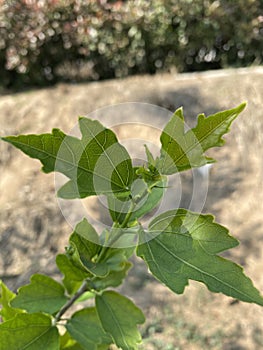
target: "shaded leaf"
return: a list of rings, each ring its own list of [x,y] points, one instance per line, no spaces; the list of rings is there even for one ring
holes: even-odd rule
[[[88,277],[92,275],[89,273],[84,269],[82,269],[73,264],[73,262],[67,256],[63,254],[59,254],[56,258],[56,263],[59,269],[62,273],[64,275],[63,282],[63,283],[67,290],[70,295],[74,294],[79,288],[82,284],[82,282]]]
[[[74,231],[71,235],[69,241],[71,245],[77,249],[79,257],[75,257],[83,263],[87,262],[87,264],[91,263],[93,258],[98,254],[101,248],[99,241],[99,237],[96,231],[89,222],[85,218],[79,223],[77,224]]]
[[[181,294],[190,279],[204,283],[211,292],[220,292],[237,299],[247,302],[252,302],[263,306],[263,299],[259,292],[253,285],[251,280],[245,276],[241,267],[234,263],[215,254],[237,245],[237,241],[229,235],[228,230],[222,226],[213,222],[213,217],[210,215],[201,215],[193,213],[183,209],[177,209],[179,210],[169,211],[155,218],[149,226],[149,232],[141,232],[140,244],[137,249],[137,255],[141,257],[145,260],[154,276],[175,292]]]
[[[240,113],[244,110],[246,104],[244,103],[235,108],[217,113],[207,117],[203,114],[199,115],[196,127],[185,132],[185,123],[182,108],[178,109],[173,116],[164,129],[161,135],[161,141],[162,145],[160,158],[157,163],[157,167],[161,174],[165,174],[168,175],[195,167],[199,167],[212,162],[215,160],[204,155],[204,152],[213,147],[223,146],[224,142],[222,136],[228,132],[231,124],[238,115]]]
[[[99,262],[89,263],[85,260],[84,264],[88,271],[89,271],[95,276],[100,278],[104,278],[112,271],[122,271],[126,263],[127,258],[125,253],[126,253],[125,249],[112,248],[108,248],[107,253],[107,255],[101,260]]]
[[[81,285],[84,279],[88,278],[94,281],[93,286],[99,289],[104,287],[102,286],[117,286],[125,276],[130,264],[126,261],[134,252],[135,246],[120,249],[108,247],[103,257],[100,256],[101,246],[96,242],[99,242],[99,237],[93,227],[84,218],[76,227],[70,238],[70,246],[67,250],[67,254],[65,255],[61,254],[57,256],[56,262],[59,269],[64,274],[63,283],[70,294],[74,294]],[[104,233],[103,239],[106,240],[106,233]],[[125,233],[121,238],[121,239],[125,238]],[[124,243],[127,243],[126,238]],[[101,279],[105,281],[103,283]]]
[[[162,199],[164,195],[166,190],[167,180],[168,179],[164,178],[160,181],[156,182],[155,186],[151,189],[149,191],[147,195],[147,197],[142,206],[138,205],[135,209],[132,215],[130,220],[132,221],[133,220],[138,219],[148,213],[155,208],[156,208]]]
[[[36,274],[31,276],[31,283],[18,289],[18,295],[11,301],[11,305],[25,310],[31,313],[38,312],[44,312],[52,314],[59,310],[67,301],[64,288],[62,285],[46,275]]]
[[[125,263],[127,259],[127,253],[129,253],[131,249],[124,249],[110,248],[107,250],[107,254],[103,259],[99,259],[99,253],[101,249],[100,245],[93,242],[99,240],[98,236],[96,232],[88,222],[84,219],[81,223],[79,223],[70,238],[70,258],[73,264],[78,268],[90,274],[90,276],[102,277],[106,277],[111,271],[120,271],[124,269]]]
[[[90,350],[97,350],[97,345],[102,344],[106,344],[104,343],[111,345],[112,341],[111,337],[106,333],[102,327],[100,320],[97,314],[96,308],[87,308],[73,314],[70,320],[66,323],[66,328],[72,337],[85,349]]]
[[[128,271],[131,267],[133,265],[129,262],[125,262],[124,268],[120,271],[111,271],[107,276],[103,278],[99,278],[97,277],[92,280],[93,284],[94,285],[96,290],[103,290],[109,287],[116,287],[120,285],[125,277],[126,277]]]
[[[8,288],[4,283],[4,282],[0,280],[0,304],[1,306],[0,315],[4,322],[12,318],[18,313],[24,312],[23,310],[11,307],[10,303],[12,299],[14,299],[16,296],[17,295],[10,290]]]
[[[132,301],[125,297],[115,292],[111,291],[106,291],[100,295],[96,295],[96,303],[97,311],[103,327],[105,331],[109,333],[112,337],[115,344],[119,347],[124,350],[134,350],[138,348],[137,344],[141,342],[141,336],[137,328],[137,324],[144,323],[145,320],[142,311],[138,307],[134,305]]]
[[[59,334],[57,329],[54,325],[52,327],[51,318],[43,314],[38,313],[32,314],[21,313],[16,315],[15,317],[10,320],[0,324],[0,349],[5,350],[16,350],[20,349],[33,350],[59,350]]]
[[[133,171],[130,157],[125,148],[119,144],[115,135],[111,130],[107,129],[97,121],[84,118],[79,118],[79,125],[82,135],[81,139],[66,135],[58,129],[53,129],[52,134],[8,136],[1,139],[12,144],[28,155],[33,158],[39,159],[43,165],[43,171],[47,173],[54,171],[60,172],[71,180],[59,190],[59,195],[64,198],[81,198],[97,194],[120,192],[127,192],[133,177]]]
[[[130,217],[129,222],[132,222],[142,217],[158,206],[164,195],[166,189],[167,181],[164,176],[161,181],[156,181],[153,187],[150,189],[147,188],[147,183],[140,179],[140,183],[144,182],[144,186],[140,186],[142,189],[141,197],[137,199],[136,204],[132,210],[132,214]],[[114,195],[110,195],[112,196],[108,196],[108,205],[109,211],[114,222],[123,223],[127,214],[130,210],[132,203],[131,198],[126,198],[122,199]],[[135,180],[133,186],[139,185],[139,181]],[[137,188],[137,193],[139,190]]]

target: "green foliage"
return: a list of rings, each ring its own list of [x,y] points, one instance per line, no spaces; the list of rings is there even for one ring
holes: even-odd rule
[[[62,285],[51,278],[44,275],[36,274],[31,276],[31,280],[30,284],[22,287],[18,290],[18,294],[15,298],[11,300],[11,306],[17,308],[25,309],[29,313],[41,312],[53,314],[57,311],[66,303],[67,299],[65,295],[65,290]]]
[[[57,327],[53,326],[52,323],[51,317],[46,315],[42,313],[38,313],[28,314],[22,313],[15,316],[15,317],[1,324],[0,325],[0,345],[2,350],[16,350],[20,349],[37,350],[44,350],[48,349],[51,350],[59,350],[59,335]]]
[[[228,132],[231,124],[238,115],[245,108],[245,104],[241,104],[240,106],[226,112],[220,112],[205,118],[204,114],[199,115],[198,118],[197,126],[185,133],[185,129],[183,112],[180,108],[175,112],[173,117],[165,127],[161,136],[161,140],[162,146],[160,159],[157,164],[161,173],[169,175],[195,167],[200,167],[209,163],[214,162],[214,160],[203,155],[203,153],[212,147],[221,146],[224,144],[223,135]]]
[[[86,118],[79,118],[79,125],[82,135],[81,141],[75,137],[67,136],[61,131],[57,129],[53,129],[52,134],[11,136],[3,139],[11,143],[28,155],[33,158],[39,159],[43,165],[42,170],[46,173],[57,171],[67,176],[70,180],[59,190],[58,195],[63,198],[71,199],[76,198],[81,198],[97,194],[116,192],[125,192],[132,179],[132,166],[130,157],[124,147],[119,144],[115,135],[111,130],[105,128],[97,121],[93,121]]]
[[[85,349],[92,349],[96,350],[98,345],[105,344],[110,345],[113,341],[110,335],[106,333],[102,327],[101,322],[98,316],[97,311],[95,307],[91,308],[87,308],[77,312],[73,314],[70,320],[66,323],[66,328],[71,336],[78,341],[79,344]]]
[[[181,294],[188,283],[188,279],[196,280],[205,284],[211,292],[220,292],[237,299],[248,302],[256,303],[263,306],[263,299],[248,277],[243,274],[242,268],[234,263],[215,255],[231,247],[237,246],[237,241],[230,236],[225,228],[213,222],[213,217],[209,215],[203,215],[192,213],[183,209],[176,211],[169,211],[155,218],[153,222],[149,224],[149,232],[141,234],[141,243],[138,247],[137,254],[145,260],[154,276],[175,292]]]
[[[134,305],[130,300],[123,296],[115,292],[111,291],[106,291],[101,294],[96,296],[96,307],[102,324],[104,329],[111,335],[113,339],[115,344],[119,347],[124,350],[132,350],[137,349],[137,343],[141,342],[141,336],[137,329],[137,325],[145,322],[144,316],[139,308]]]
[[[59,80],[69,80],[74,81],[83,79],[94,80],[125,76],[138,73],[154,73],[159,70],[167,71],[174,67],[179,71],[190,71],[220,68],[230,66],[243,66],[262,63],[262,32],[263,28],[262,13],[262,1],[258,0],[249,1],[241,0],[230,1],[198,0],[163,0],[107,1],[63,0],[40,2],[34,1],[26,3],[22,0],[5,1],[0,10],[1,27],[0,56],[1,67],[6,68],[0,71],[0,80],[4,86],[40,85],[53,83]]]
[[[7,286],[0,280],[0,304],[1,306],[0,315],[3,321],[6,321],[13,318],[17,313],[19,313],[23,312],[22,310],[11,307],[10,303],[16,296],[16,294],[9,290]]]
[[[81,118],[79,124],[82,135],[81,139],[65,135],[62,131],[55,128],[51,134],[10,136],[2,138],[33,158],[39,159],[43,166],[43,172],[59,171],[70,179],[57,193],[65,198],[76,198],[102,194],[107,197],[113,227],[98,234],[92,225],[85,219],[78,223],[70,237],[65,254],[59,254],[56,259],[58,268],[64,276],[61,284],[50,277],[38,274],[32,276],[29,284],[20,288],[17,294],[10,291],[2,281],[0,285],[0,303],[2,307],[0,314],[3,321],[0,325],[0,349],[7,350],[29,349],[70,350],[107,350],[112,343],[124,350],[136,350],[142,339],[137,326],[144,322],[143,313],[130,299],[110,289],[121,285],[131,266],[129,259],[135,251],[145,261],[154,277],[163,283],[174,292],[182,294],[190,279],[204,283],[210,291],[223,294],[246,302],[263,305],[263,298],[240,266],[229,260],[222,258],[219,254],[238,245],[238,241],[230,235],[227,229],[214,221],[214,217],[210,215],[203,215],[184,209],[176,209],[165,212],[154,218],[146,229],[138,220],[147,214],[159,204],[167,187],[167,175],[203,165],[215,161],[205,155],[207,149],[224,145],[223,135],[227,133],[232,122],[244,108],[245,103],[235,108],[206,117],[202,114],[198,116],[197,125],[192,129],[185,131],[183,109],[177,110],[162,132],[160,156],[155,159],[146,146],[146,163],[139,167],[133,167],[131,159],[125,148],[120,145],[114,133],[103,126],[97,121]],[[95,302],[92,307],[83,306],[81,310],[75,312],[71,309],[76,303],[80,304],[87,300]]]

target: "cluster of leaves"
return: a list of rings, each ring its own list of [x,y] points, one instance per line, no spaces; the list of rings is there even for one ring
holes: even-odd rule
[[[211,215],[203,215],[183,209],[176,209],[165,212],[154,218],[146,229],[140,223],[140,218],[156,207],[162,198],[167,182],[167,176],[176,173],[213,162],[205,153],[209,148],[223,145],[222,136],[227,133],[232,122],[244,108],[246,104],[242,104],[236,108],[209,116],[199,115],[196,127],[186,131],[182,109],[178,109],[162,131],[160,156],[155,159],[148,148],[146,148],[147,161],[143,166],[134,167],[127,151],[118,141],[114,133],[95,120],[80,117],[79,125],[82,136],[78,138],[66,135],[58,128],[47,134],[11,136],[1,138],[33,158],[39,159],[43,166],[42,170],[47,173],[57,171],[68,177],[68,182],[59,189],[58,195],[63,198],[82,198],[93,195],[104,195],[108,198],[109,209],[113,222],[111,228],[105,230],[99,235],[90,223],[85,219],[79,222],[71,236],[65,254],[59,254],[56,259],[57,266],[63,275],[62,284],[48,276],[37,274],[32,276],[29,284],[21,287],[16,294],[10,291],[2,281],[0,285],[0,298],[1,310],[0,339],[1,349],[15,350],[19,349],[80,350],[107,350],[112,343],[124,350],[135,350],[141,341],[138,325],[144,322],[144,314],[131,300],[111,289],[121,284],[131,266],[129,258],[135,253],[145,261],[154,277],[177,294],[182,294],[190,279],[204,283],[210,291],[224,294],[242,301],[263,305],[263,298],[243,271],[241,267],[230,261],[223,258],[217,254],[238,245],[237,240],[231,236],[226,228],[216,223]],[[83,306],[81,310],[74,312],[69,310],[75,303],[81,303],[89,299],[94,301],[91,307]],[[63,327],[64,331],[60,333],[58,326]]]
[[[167,71],[173,66],[179,71],[188,71],[220,68],[231,65],[244,66],[262,62],[263,34],[262,2],[258,0],[249,1],[241,0],[231,2],[227,1],[201,0],[164,0],[109,1],[59,0],[41,1],[12,0],[2,3],[0,10],[0,62],[3,69],[0,76],[2,84],[6,86],[29,84],[34,85],[41,85],[62,80],[93,80],[125,76],[136,73],[153,73],[159,70]]]

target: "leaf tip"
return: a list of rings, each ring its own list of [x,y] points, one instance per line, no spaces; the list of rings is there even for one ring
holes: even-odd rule
[[[239,107],[240,111],[242,111],[246,108],[247,104],[247,101],[243,101],[239,106],[238,109]]]
[[[87,118],[83,116],[79,116],[78,119],[79,122],[85,119],[87,119]]]
[[[174,113],[174,116],[176,116],[183,120],[184,120],[183,107],[182,105],[181,107],[180,107],[177,109],[176,110]]]
[[[11,143],[12,142],[12,138],[17,137],[15,136],[0,136],[0,140]]]

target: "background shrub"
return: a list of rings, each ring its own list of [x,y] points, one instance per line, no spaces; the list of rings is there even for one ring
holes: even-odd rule
[[[1,3],[0,18],[0,77],[3,87],[21,87],[27,85],[43,85],[60,81],[94,80],[126,76],[131,74],[154,73],[160,70],[166,71],[174,68],[180,72],[214,69],[230,66],[244,66],[261,63],[263,58],[263,3],[259,0],[235,0],[231,1],[221,0],[156,0],[112,1],[102,0],[98,1],[70,0],[8,0]]]

